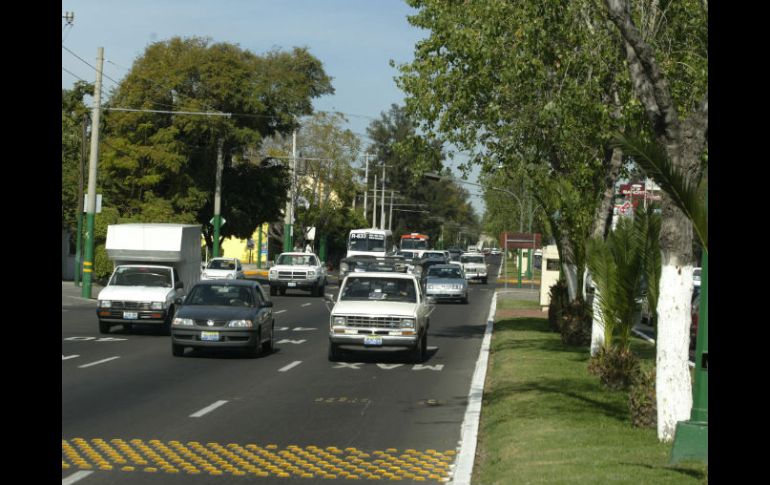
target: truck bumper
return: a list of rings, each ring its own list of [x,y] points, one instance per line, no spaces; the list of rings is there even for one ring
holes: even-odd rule
[[[165,324],[168,313],[168,310],[126,310],[97,308],[96,313],[100,322],[105,322],[117,324],[129,324],[133,323],[148,324]],[[132,314],[137,315],[134,319]]]
[[[365,334],[348,334],[334,333],[329,335],[329,341],[334,344],[357,350],[376,350],[382,348],[397,348],[404,349],[413,348],[419,343],[419,335],[401,336],[379,335],[371,333]],[[382,345],[369,345],[365,344],[365,337],[380,337],[382,341]]]

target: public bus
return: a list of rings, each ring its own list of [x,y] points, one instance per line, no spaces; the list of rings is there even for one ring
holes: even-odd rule
[[[346,257],[363,255],[378,256],[382,257],[392,255],[395,251],[392,234],[391,230],[371,229],[352,229],[349,234],[347,253]]]
[[[419,256],[421,257],[423,252],[430,249],[429,242],[429,236],[424,234],[416,233],[402,234],[399,249],[402,250],[406,250],[417,251]]]

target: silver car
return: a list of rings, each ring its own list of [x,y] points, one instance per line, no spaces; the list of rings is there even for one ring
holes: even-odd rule
[[[442,264],[429,267],[426,279],[426,295],[434,298],[437,300],[459,300],[466,305],[468,302],[469,290],[467,281],[464,273],[461,267],[455,264]]]

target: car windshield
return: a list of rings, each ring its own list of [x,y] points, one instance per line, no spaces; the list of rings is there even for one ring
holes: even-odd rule
[[[412,279],[400,278],[372,277],[357,277],[353,278],[348,278],[347,282],[341,292],[340,301],[364,300],[383,301],[394,301],[416,303],[416,293],[415,284]]]
[[[445,259],[446,255],[442,253],[432,252],[426,252],[423,254],[423,258],[432,259]]]
[[[248,287],[222,284],[216,285],[197,285],[193,287],[185,302],[186,305],[221,306],[228,306],[249,307],[254,306],[254,301],[252,293]]]
[[[398,251],[396,254],[400,256],[402,256],[407,259],[414,259],[415,257],[415,253],[411,251]]]
[[[459,268],[443,268],[431,267],[428,272],[428,277],[442,278],[447,279],[458,279],[462,278]]]
[[[159,287],[172,287],[171,268],[143,267],[118,267],[110,280],[109,285],[116,286],[136,286]]]
[[[233,260],[220,260],[214,259],[209,262],[207,269],[224,270],[236,270],[236,265]]]
[[[478,263],[483,264],[484,262],[484,257],[480,255],[475,257],[475,255],[473,256],[461,256],[461,262],[464,263]]]
[[[280,255],[276,264],[279,265],[297,266],[304,265],[315,266],[317,265],[315,256],[311,255]]]

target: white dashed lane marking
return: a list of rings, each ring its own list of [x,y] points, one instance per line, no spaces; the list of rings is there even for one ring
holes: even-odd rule
[[[301,364],[303,362],[301,361],[295,361],[290,364],[280,369],[279,368],[279,372],[285,372]]]
[[[88,367],[93,366],[107,362],[120,358],[119,356],[116,356],[86,364],[78,366],[80,368],[84,368]]]
[[[220,400],[190,415],[189,417],[198,418],[206,414],[227,403],[227,400]]]

